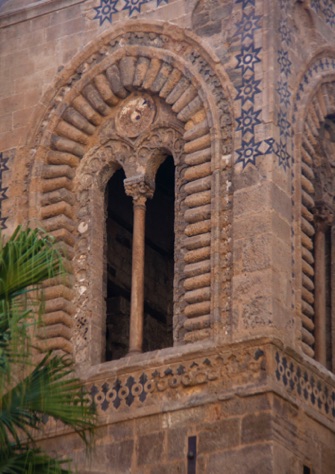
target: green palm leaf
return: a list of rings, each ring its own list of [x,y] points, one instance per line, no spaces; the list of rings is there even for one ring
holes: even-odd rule
[[[62,467],[65,461],[54,460],[35,446],[34,437],[36,430],[41,430],[45,417],[51,417],[61,422],[79,435],[87,446],[90,442],[94,421],[93,405],[87,405],[81,383],[74,375],[73,361],[69,356],[46,354],[37,365],[30,357],[31,349],[30,331],[34,326],[41,307],[41,300],[37,298],[36,290],[43,281],[62,272],[61,255],[55,248],[54,241],[40,230],[23,229],[19,227],[6,243],[0,235],[0,473],[25,473],[66,474],[71,472],[70,468]]]

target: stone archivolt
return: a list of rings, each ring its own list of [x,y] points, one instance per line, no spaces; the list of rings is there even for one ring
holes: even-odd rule
[[[228,297],[230,281],[226,260],[222,259],[219,272],[219,258],[223,248],[227,249],[230,225],[229,206],[223,204],[222,182],[231,180],[230,167],[221,155],[231,150],[231,115],[227,96],[222,87],[222,75],[216,73],[217,65],[205,54],[197,50],[193,41],[154,32],[130,31],[108,41],[83,64],[61,89],[54,101],[53,109],[45,119],[37,138],[39,147],[36,156],[32,184],[38,182],[39,193],[37,199],[42,211],[37,215],[31,200],[30,217],[37,220],[62,243],[69,273],[74,272],[76,285],[70,277],[65,281],[50,284],[46,291],[46,325],[42,347],[55,348],[71,352],[71,330],[74,318],[76,324],[73,339],[78,361],[100,362],[101,354],[92,355],[88,340],[95,341],[102,329],[103,297],[102,277],[103,271],[103,222],[94,216],[103,217],[103,189],[107,181],[118,168],[124,167],[127,179],[140,174],[152,182],[159,165],[167,154],[173,154],[177,172],[176,211],[177,255],[175,289],[176,310],[174,317],[174,337],[177,344],[216,337],[223,315],[221,299]],[[224,282],[218,283],[220,272],[225,272]]]
[[[302,328],[302,348],[307,355],[319,359],[315,352],[315,337],[318,330],[316,322],[315,305],[315,236],[316,226],[320,224],[320,219],[328,225],[333,222],[333,216],[335,203],[334,172],[334,166],[326,152],[324,138],[321,132],[328,117],[333,115],[335,111],[335,84],[331,79],[325,80],[317,86],[313,93],[305,110],[304,120],[300,122],[304,124],[301,137],[301,153],[299,174],[300,178],[300,223],[301,269],[301,306]]]

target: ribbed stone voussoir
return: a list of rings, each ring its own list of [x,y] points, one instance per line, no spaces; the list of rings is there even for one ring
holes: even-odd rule
[[[186,222],[191,224],[193,223],[210,219],[211,213],[211,206],[209,205],[203,205],[205,206],[201,206],[189,209],[185,211],[185,220]]]
[[[190,84],[189,80],[184,77],[182,77],[177,83],[166,98],[167,99],[165,99],[168,104],[174,104],[185,91],[189,89],[191,84]]]
[[[198,138],[185,143],[184,151],[188,154],[196,152],[200,150],[206,149],[210,147],[211,143],[211,138],[209,134],[208,134]]]
[[[69,328],[73,328],[74,324],[74,320],[71,316],[66,313],[62,311],[57,311],[55,312],[46,314],[42,316],[43,323],[46,325],[61,324],[62,324]]]
[[[42,339],[48,339],[48,340],[55,337],[61,337],[70,340],[71,338],[72,333],[71,329],[64,325],[60,323],[56,323],[58,324],[48,325],[43,325],[42,327],[38,328],[38,337]]]
[[[205,205],[210,203],[211,201],[211,191],[207,191],[201,192],[189,195],[185,198],[185,203],[188,208],[192,208]]]
[[[203,247],[198,249],[192,250],[189,251],[185,253],[184,258],[185,263],[194,263],[205,260],[210,258],[210,246],[206,246],[208,247]]]
[[[191,319],[186,320],[184,323],[184,328],[188,331],[192,331],[207,328],[211,327],[210,326],[210,315],[205,315],[203,316],[195,317]]]
[[[82,95],[78,95],[72,102],[72,106],[85,117],[88,121],[97,126],[100,125],[103,119],[102,117],[91,105]]]
[[[83,156],[85,152],[85,147],[79,143],[67,138],[55,135],[53,135],[51,139],[51,144],[54,149],[59,151],[63,151],[69,153],[71,153],[79,157]]]
[[[170,64],[166,63],[162,63],[161,67],[153,83],[150,88],[150,89],[153,93],[157,93],[161,90],[171,73],[173,69],[173,68]]]
[[[73,353],[73,346],[71,342],[63,337],[51,337],[53,338],[49,338],[46,340],[37,340],[36,343],[37,348],[42,352],[55,351],[59,350],[66,353],[71,354]]]
[[[46,231],[51,232],[58,229],[63,228],[64,228],[71,232],[75,229],[75,226],[73,220],[63,214],[59,214],[61,215],[54,216],[43,220],[43,226]]]
[[[211,334],[211,329],[210,328],[206,329],[193,330],[189,332],[186,332],[183,339],[185,343],[193,343],[195,342],[204,340],[209,338]]]
[[[204,301],[199,303],[189,304],[187,305],[184,310],[184,314],[187,318],[191,318],[200,316],[205,315],[210,313],[210,301]]]
[[[104,73],[101,74],[97,75],[94,79],[94,83],[101,96],[106,103],[111,106],[114,106],[118,104],[120,100],[112,91],[110,85],[110,83]]]
[[[74,211],[73,206],[64,201],[61,201],[54,204],[46,205],[48,206],[43,206],[41,209],[41,217],[44,219],[62,214],[63,214],[70,218],[71,219],[73,219],[74,215]]]
[[[192,194],[212,189],[211,188],[211,176],[206,176],[206,177],[198,179],[189,183],[186,183],[184,187],[186,194],[190,195]]]
[[[177,116],[178,119],[183,122],[187,122],[189,120],[198,112],[203,109],[203,102],[198,95],[180,111]]]
[[[191,84],[173,105],[172,109],[175,113],[179,113],[182,109],[192,102],[193,100],[197,95],[197,91]]]
[[[204,233],[208,233],[211,229],[211,220],[204,220],[206,221],[195,222],[197,223],[187,225],[184,232],[186,236],[193,236],[198,235]]]
[[[111,109],[110,108],[105,102],[96,88],[93,84],[88,84],[82,91],[83,96],[84,96],[96,111],[100,114],[104,116],[106,116],[110,113]]]
[[[119,65],[121,81],[124,87],[128,89],[132,89],[134,79],[136,63],[137,62],[137,58],[132,56],[125,56],[120,60]]]
[[[186,278],[184,282],[184,286],[185,290],[192,290],[200,288],[208,287],[210,285],[210,281],[211,277],[210,273],[207,273],[196,276],[194,276],[190,278]]]
[[[113,65],[107,68],[106,73],[108,79],[112,90],[115,95],[123,99],[127,97],[128,93],[123,84],[121,79],[121,75],[118,67],[115,63]]]
[[[195,125],[184,133],[184,140],[188,142],[201,137],[207,134],[209,130],[208,122],[207,119]]]
[[[73,184],[72,179],[62,176],[62,177],[51,179],[46,179],[42,181],[42,191],[46,193],[52,192],[62,188],[64,188],[68,190],[72,190]]]
[[[182,78],[182,74],[178,69],[174,68],[169,76],[167,80],[162,88],[159,93],[160,97],[165,98],[167,97],[176,86]]]
[[[161,62],[162,61],[157,58],[152,58],[150,62],[150,64],[146,72],[146,74],[142,85],[144,89],[149,90],[150,90],[151,86],[155,80],[159,71],[161,67]]]
[[[197,290],[190,291],[186,291],[184,297],[186,302],[190,304],[205,302],[206,301],[207,303],[210,299],[210,287],[206,287],[208,288],[195,289]]]
[[[92,135],[95,131],[95,126],[86,119],[82,114],[72,107],[68,107],[65,111],[62,116],[63,120],[64,120],[88,135]]]
[[[57,191],[52,191],[48,193],[44,193],[41,198],[41,203],[42,207],[45,206],[63,201],[67,203],[73,207],[74,201],[75,203],[75,198],[74,194],[67,189],[63,188],[59,189],[55,190]]]
[[[42,172],[42,177],[46,179],[61,177],[66,177],[72,180],[75,174],[75,170],[71,167],[67,165],[63,164],[65,165],[47,165],[43,167]]]
[[[58,297],[60,298],[54,298],[45,302],[45,306],[44,310],[46,314],[52,312],[60,311],[64,311],[68,314],[70,315],[75,313],[75,307],[73,303],[62,297]]]
[[[80,162],[80,158],[73,154],[59,151],[55,150],[50,150],[48,153],[47,158],[47,162],[52,165],[67,165],[73,167],[77,167]]]
[[[198,275],[206,274],[210,272],[210,260],[205,260],[207,261],[203,261],[195,263],[185,265],[184,270],[186,276],[189,277],[200,276]]]
[[[183,246],[188,250],[195,250],[202,247],[206,247],[210,245],[211,239],[211,234],[210,232],[202,234],[191,237],[188,237],[183,240]]]
[[[150,64],[150,59],[146,57],[142,56],[138,58],[136,66],[134,75],[133,84],[134,87],[138,87],[142,86],[143,81],[145,77]]]
[[[192,166],[186,169],[184,175],[185,180],[190,181],[199,180],[197,179],[202,178],[210,175],[211,173],[211,163],[209,162],[210,163],[205,163],[200,165]]]

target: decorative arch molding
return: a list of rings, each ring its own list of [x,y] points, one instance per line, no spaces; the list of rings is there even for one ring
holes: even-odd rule
[[[296,97],[302,107],[295,106],[295,113],[294,122],[296,122],[295,139],[295,165],[292,179],[295,201],[294,221],[295,225],[295,244],[297,258],[295,263],[296,285],[298,296],[296,300],[297,311],[301,318],[301,333],[302,349],[305,354],[319,360],[315,350],[315,340],[317,336],[318,328],[315,306],[315,255],[314,242],[319,210],[318,205],[323,201],[329,207],[326,201],[332,200],[335,206],[335,178],[334,171],[324,156],[323,129],[328,118],[335,115],[335,52],[327,57],[319,57],[314,60],[300,82],[305,83],[305,87],[299,87],[300,93]],[[329,172],[328,176],[321,171],[325,166]],[[330,180],[332,172],[333,174],[332,183]]]
[[[178,236],[179,254],[177,258],[178,289],[174,299],[178,302],[174,322],[174,344],[217,338],[229,309],[228,301],[230,289],[229,250],[231,196],[227,195],[227,182],[231,181],[232,115],[227,83],[216,61],[198,45],[193,37],[170,25],[151,25],[131,22],[112,34],[100,39],[98,48],[91,47],[89,54],[67,75],[48,109],[33,140],[36,150],[29,190],[29,210],[31,222],[37,222],[61,241],[68,263],[67,270],[75,276],[63,281],[51,282],[46,291],[46,325],[41,345],[71,352],[74,346],[77,360],[95,364],[101,361],[101,354],[93,352],[90,343],[101,330],[101,324],[95,324],[103,306],[103,292],[96,294],[88,278],[87,269],[92,277],[91,282],[101,279],[102,263],[95,265],[102,256],[101,249],[103,238],[94,239],[94,208],[102,214],[102,186],[118,167],[123,166],[128,178],[136,175],[141,149],[151,150],[152,158],[146,161],[144,174],[152,180],[163,153],[172,153],[177,169],[180,192],[178,199],[180,227]],[[117,114],[135,94],[150,96],[159,112],[148,129],[141,130],[136,137],[121,137],[117,124]],[[136,150],[133,171],[129,163],[129,156]]]

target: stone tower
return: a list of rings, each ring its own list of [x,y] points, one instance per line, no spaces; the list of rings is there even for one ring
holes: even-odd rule
[[[331,0],[4,0],[0,2],[1,83],[0,128],[1,227],[9,234],[19,222],[42,227],[55,236],[63,251],[67,278],[47,284],[44,323],[39,340],[42,349],[53,349],[72,354],[99,416],[95,451],[90,461],[74,434],[52,425],[40,443],[49,450],[72,456],[81,474],[220,474],[225,473],[328,474],[335,473],[335,247],[334,224],[335,194],[335,3]]]

